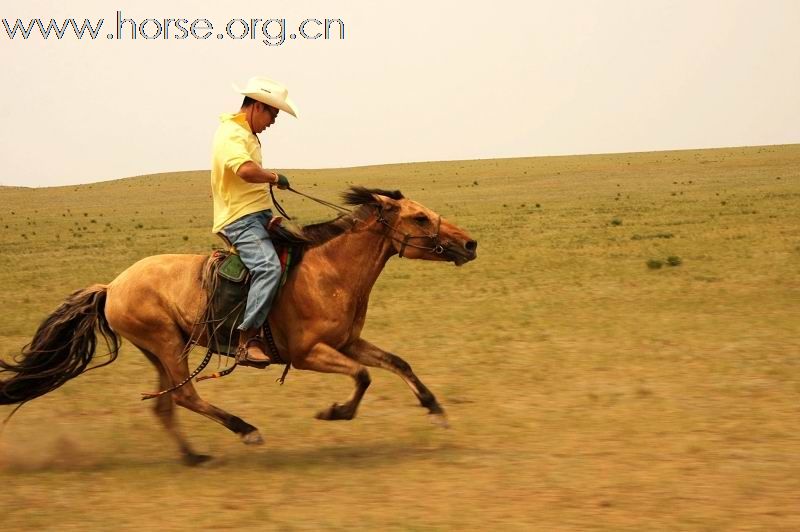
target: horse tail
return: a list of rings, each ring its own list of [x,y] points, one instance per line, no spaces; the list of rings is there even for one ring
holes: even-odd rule
[[[10,378],[0,380],[0,405],[24,403],[54,390],[87,370],[107,365],[115,360],[120,348],[120,337],[111,329],[104,312],[107,293],[107,285],[94,285],[73,293],[48,317],[42,322],[30,343],[24,347],[13,363],[0,360],[0,377],[10,373]],[[108,360],[89,368],[94,356],[97,344],[97,331],[101,334],[109,350]]]

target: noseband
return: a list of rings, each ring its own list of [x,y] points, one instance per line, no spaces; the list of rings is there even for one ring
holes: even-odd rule
[[[433,234],[417,235],[413,235],[409,233],[405,233],[392,226],[388,219],[383,216],[383,208],[379,206],[378,209],[377,221],[386,226],[391,231],[403,235],[402,239],[396,237],[390,233],[387,236],[394,241],[402,243],[399,252],[399,257],[403,257],[406,247],[410,247],[423,250],[429,252],[440,255],[444,253],[445,249],[440,240],[440,236],[439,232],[441,223],[441,215],[437,217],[436,229]],[[429,239],[432,246],[426,246],[420,245],[410,242],[410,240],[421,238]]]

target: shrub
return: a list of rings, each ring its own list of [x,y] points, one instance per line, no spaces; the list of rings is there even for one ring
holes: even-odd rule
[[[610,221],[611,225],[615,226],[619,226],[623,224],[622,220],[617,218],[615,218]]]
[[[631,240],[660,239],[666,239],[673,238],[675,234],[669,233],[657,233],[653,234],[647,235],[634,234],[631,238]]]
[[[646,264],[649,269],[658,269],[662,268],[663,264],[664,263],[660,260],[656,259],[649,259]]]
[[[669,266],[678,266],[682,264],[682,260],[680,257],[676,256],[670,256],[668,257],[667,257],[666,261]]]

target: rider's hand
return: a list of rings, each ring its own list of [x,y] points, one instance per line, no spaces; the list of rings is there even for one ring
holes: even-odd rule
[[[284,175],[280,174],[277,174],[278,178],[278,179],[276,183],[279,189],[287,189],[291,186],[290,185],[288,178]]]

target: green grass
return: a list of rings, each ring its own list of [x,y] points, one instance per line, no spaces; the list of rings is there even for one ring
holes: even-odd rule
[[[268,442],[263,448],[247,448],[221,426],[181,409],[179,418],[198,449],[219,457],[209,469],[181,467],[176,450],[138,395],[155,388],[155,371],[129,343],[115,364],[85,375],[20,410],[0,437],[0,529],[238,529],[349,528],[419,530],[510,528],[531,530],[788,530],[800,528],[799,402],[800,396],[800,145],[632,154],[446,162],[327,170],[286,170],[296,188],[331,200],[349,184],[399,189],[466,229],[479,241],[479,260],[462,267],[393,258],[373,291],[364,337],[405,357],[449,411],[452,429],[432,427],[408,390],[398,378],[377,369],[356,421],[332,423],[311,419],[315,411],[350,394],[351,384],[345,377],[291,371],[283,388],[274,383],[279,371],[239,370],[226,379],[198,384],[202,396],[259,427]],[[40,189],[0,188],[0,355],[11,356],[29,339],[39,322],[72,290],[111,279],[142,256],[172,252],[209,252],[214,244],[207,172],[187,172],[139,177],[90,185]],[[282,203],[303,223],[327,219],[331,213],[306,200],[280,193]],[[663,261],[662,269],[648,269],[648,260]]]

